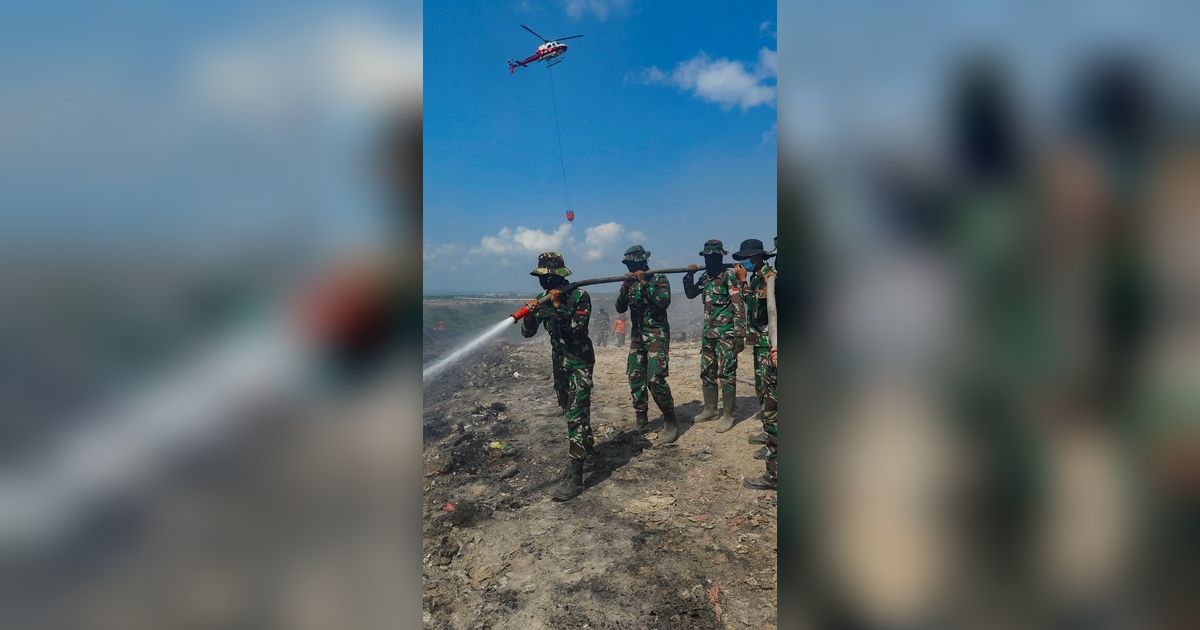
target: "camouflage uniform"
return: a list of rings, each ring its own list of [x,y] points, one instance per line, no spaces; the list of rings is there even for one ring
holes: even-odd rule
[[[778,441],[777,418],[777,369],[770,364],[769,355],[771,347],[768,329],[767,298],[766,278],[778,274],[765,262],[748,277],[744,288],[749,329],[749,338],[753,349],[756,393],[759,398],[763,431],[767,437],[766,477],[773,481],[777,479],[777,445]]]
[[[767,316],[766,279],[769,274],[774,274],[774,270],[765,262],[747,277],[747,281],[742,287],[746,307],[748,328],[747,341],[752,350],[754,366],[756,396],[761,407],[763,403],[769,361],[770,341],[769,337]]]
[[[631,340],[627,363],[627,372],[635,411],[642,415],[648,412],[648,389],[659,409],[666,415],[674,411],[673,395],[666,381],[669,372],[670,328],[666,311],[671,301],[671,290],[667,276],[660,274],[646,276],[647,284],[635,282],[621,290],[616,301],[616,312],[621,313],[630,312],[631,328]],[[650,254],[640,244],[626,250],[624,261],[647,261]]]
[[[591,311],[590,298],[586,291],[576,288],[568,294],[564,293],[562,304],[556,308],[548,302],[542,304],[521,322],[521,333],[525,338],[534,337],[540,324],[551,338],[552,350],[554,385],[567,419],[569,439],[569,456],[575,460],[583,460],[592,449],[594,442],[590,425],[590,396],[595,359],[593,346],[588,335],[588,328]],[[570,275],[570,271],[562,263],[562,256],[553,251],[539,255],[539,267],[533,274],[556,273],[562,276]],[[538,294],[539,299],[545,295],[544,291]]]
[[[606,346],[610,334],[612,322],[609,314],[604,309],[600,309],[594,316],[594,329],[597,333],[597,337],[595,344],[599,346]]]
[[[736,387],[737,355],[743,349],[746,332],[745,310],[741,295],[741,289],[732,270],[727,269],[713,278],[705,271],[698,280],[693,281],[691,274],[685,275],[683,283],[686,296],[691,299],[702,294],[705,308],[705,315],[700,355],[701,361],[701,379],[704,386],[717,387],[719,382],[723,396],[733,397]],[[709,240],[700,255],[716,253],[727,254],[719,240]]]

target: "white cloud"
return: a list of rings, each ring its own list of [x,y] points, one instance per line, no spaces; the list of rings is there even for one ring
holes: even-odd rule
[[[579,255],[589,261],[599,260],[611,253],[615,245],[623,249],[626,243],[643,242],[647,237],[642,231],[628,231],[619,223],[612,221],[585,228],[581,243],[572,234],[572,223],[562,223],[552,232],[520,226],[515,228],[503,227],[496,234],[483,236],[477,246],[466,250],[448,245],[441,245],[427,252],[425,257],[427,261],[442,255],[482,255],[493,261],[506,262],[509,256],[531,256],[547,251],[556,251]]]
[[[598,260],[604,256],[606,249],[621,238],[625,231],[621,224],[614,222],[608,222],[585,229],[585,250],[583,255],[586,260]]]
[[[598,260],[605,256],[610,250],[609,248],[615,245],[623,251],[624,247],[635,243],[643,244],[647,237],[645,233],[638,230],[628,231],[620,224],[612,221],[585,229],[583,256],[586,260]]]
[[[515,230],[507,227],[502,228],[495,236],[490,235],[482,237],[479,246],[471,249],[469,253],[502,256],[518,254],[536,254],[546,251],[561,251],[565,245],[573,242],[570,235],[571,223],[563,223],[554,232],[550,232],[518,226]]]
[[[196,51],[186,78],[190,92],[197,100],[225,112],[255,121],[284,115],[315,106],[368,110],[391,107],[420,97],[422,48],[419,39],[396,30],[384,20],[361,14],[339,14],[240,33],[211,43]]]
[[[760,50],[757,62],[749,69],[742,61],[734,61],[724,58],[712,60],[703,51],[687,61],[680,62],[669,74],[656,67],[645,68],[640,75],[641,81],[647,84],[668,84],[690,92],[697,98],[717,104],[726,110],[738,105],[743,111],[759,105],[773,106],[775,100],[776,52],[765,47]]]
[[[563,5],[566,12],[570,17],[578,19],[590,12],[602,21],[611,13],[627,9],[633,0],[564,0]]]
[[[432,247],[426,247],[423,252],[423,261],[430,262],[442,258],[458,256],[464,253],[465,249],[461,243],[446,243]]]
[[[777,36],[775,27],[770,20],[766,20],[759,24],[759,32],[761,36],[773,38]]]

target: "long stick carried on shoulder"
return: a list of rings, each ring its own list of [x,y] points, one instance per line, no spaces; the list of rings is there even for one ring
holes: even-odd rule
[[[587,279],[569,283],[561,289],[565,293],[582,286],[588,286],[600,284],[623,282],[628,279],[628,275],[615,276]],[[702,266],[695,270],[685,267],[651,270],[643,272],[648,276],[655,274],[685,273],[693,271],[702,271],[706,268]],[[512,314],[514,323],[519,321],[530,313],[529,307],[523,307]],[[550,302],[550,296],[547,294],[538,299],[539,304]],[[723,268],[733,268],[734,263],[724,263]]]

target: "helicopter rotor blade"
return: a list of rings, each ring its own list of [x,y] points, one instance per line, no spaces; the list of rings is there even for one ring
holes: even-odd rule
[[[541,36],[534,31],[528,27],[523,24],[520,26],[544,42],[548,42],[550,41]]]
[[[576,38],[582,37],[584,35],[580,34],[582,35],[578,35],[567,37],[555,38],[554,42],[555,41],[559,41]]]

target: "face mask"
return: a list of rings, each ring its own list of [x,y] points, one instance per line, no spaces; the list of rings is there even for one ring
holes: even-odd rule
[[[715,276],[722,272],[723,270],[722,258],[719,256],[711,255],[705,257],[705,261],[706,269],[710,276]]]
[[[626,262],[625,264],[630,273],[640,270],[644,271],[648,271],[649,267],[647,263],[643,261],[639,261],[635,262]]]
[[[749,272],[753,272],[755,269],[755,263],[751,260],[747,260],[742,262],[742,266]]]
[[[566,284],[565,278],[554,274],[544,275],[539,277],[539,281],[542,288],[547,291],[556,288],[558,288]]]

